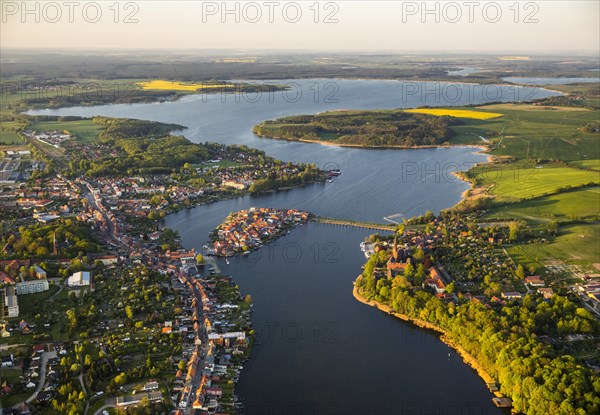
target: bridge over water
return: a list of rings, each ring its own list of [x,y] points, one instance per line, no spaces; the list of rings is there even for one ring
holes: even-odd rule
[[[318,216],[313,216],[311,220],[315,222],[324,223],[333,225],[346,226],[368,229],[393,232],[396,229],[397,225],[391,224],[382,224],[374,223],[352,220],[336,218],[330,218]]]

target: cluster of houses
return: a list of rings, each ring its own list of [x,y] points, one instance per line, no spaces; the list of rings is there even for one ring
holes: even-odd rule
[[[220,401],[223,395],[223,389],[216,384],[226,379],[237,381],[241,367],[231,365],[231,356],[242,355],[246,352],[248,344],[247,333],[232,321],[243,319],[245,326],[250,327],[250,316],[248,311],[242,312],[237,304],[224,303],[219,297],[217,287],[218,283],[233,285],[233,280],[229,277],[216,277],[212,279],[199,279],[189,278],[182,274],[178,278],[188,287],[190,292],[199,293],[191,298],[192,321],[194,322],[194,346],[187,360],[185,369],[177,372],[173,390],[177,394],[172,397],[178,408],[189,408],[206,411],[213,413],[218,410]],[[234,326],[238,330],[231,330]]]
[[[75,216],[75,212],[79,201],[81,191],[73,181],[67,180],[59,176],[45,180],[34,186],[24,188],[18,187],[8,188],[0,193],[0,208],[6,209],[19,210],[30,212],[32,217],[43,223],[45,223],[63,216]]]
[[[230,215],[225,222],[218,227],[213,234],[214,238],[213,246],[209,253],[220,256],[230,256],[237,252],[246,252],[259,247],[263,245],[264,241],[271,239],[280,235],[285,231],[296,225],[307,222],[310,214],[294,209],[289,210],[266,208],[252,208],[246,210],[239,211]]]
[[[600,312],[600,280],[596,279],[586,278],[587,281],[586,284],[576,286],[576,289],[580,294],[596,311]]]
[[[59,365],[59,359],[56,352],[48,353],[46,360],[43,355],[47,352],[45,344],[32,345],[31,355],[26,359],[16,359],[12,354],[1,357],[1,368],[13,368],[22,367],[23,371],[23,384],[25,388],[33,393],[33,389],[41,382],[43,381],[42,387],[37,394],[36,399],[41,402],[46,402],[52,398],[55,390],[58,386],[58,376],[54,368]],[[1,389],[2,394],[10,394],[14,386],[4,382]],[[42,371],[45,371],[43,379],[40,376]],[[65,351],[61,347],[60,351]],[[26,365],[26,367],[21,366]]]

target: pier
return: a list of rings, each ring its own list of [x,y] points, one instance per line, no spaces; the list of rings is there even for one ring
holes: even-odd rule
[[[217,274],[221,274],[221,270],[217,263],[216,259],[214,256],[210,255],[204,255],[205,263],[213,267],[215,271]]]
[[[389,224],[383,224],[373,223],[351,220],[330,218],[317,216],[314,216],[310,219],[315,222],[324,223],[333,225],[346,226],[368,229],[384,231],[393,232],[397,229],[397,225]]]

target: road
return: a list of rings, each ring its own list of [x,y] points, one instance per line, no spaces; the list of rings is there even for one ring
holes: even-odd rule
[[[197,301],[197,312],[200,319],[201,319],[198,325],[198,329],[196,332],[196,336],[201,339],[200,354],[200,358],[197,365],[196,375],[191,384],[191,391],[194,392],[198,389],[202,378],[202,371],[204,368],[205,362],[205,358],[207,351],[208,339],[204,329],[204,325],[201,323],[203,316],[202,300],[199,290],[194,282],[192,292]],[[192,408],[193,401],[188,403],[185,413],[189,415],[196,411]],[[209,257],[210,259],[206,261],[211,263],[216,270],[219,269],[213,257]]]
[[[37,395],[42,389],[45,384],[46,372],[48,359],[57,358],[57,354],[55,350],[54,350],[50,352],[44,352],[42,355],[42,361],[39,376],[39,382],[34,393],[25,401],[28,403],[32,402],[37,396]]]
[[[111,408],[115,407],[116,403],[116,398],[112,397],[114,398],[106,398],[105,400],[105,404],[94,413],[90,415],[102,415],[102,411]]]
[[[98,203],[96,199],[90,190],[92,187],[89,183],[85,182],[83,188],[85,192],[85,197],[88,201],[90,205],[98,211],[102,216],[106,224],[107,230],[107,236],[115,245],[123,248],[125,252],[130,253],[130,247],[122,242],[119,238],[113,223],[108,215],[104,209]]]

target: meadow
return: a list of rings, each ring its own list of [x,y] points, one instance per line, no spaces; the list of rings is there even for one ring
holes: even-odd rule
[[[485,215],[486,220],[492,221],[512,219],[523,220],[535,225],[546,222],[555,221],[559,222],[583,219],[596,219],[600,217],[600,187],[596,186],[542,197],[513,204],[499,206],[493,209]]]
[[[489,193],[496,196],[496,202],[509,202],[546,195],[557,191],[568,186],[578,186],[590,183],[600,183],[600,177],[597,172],[569,167],[558,164],[546,164],[538,165],[531,163],[511,163],[509,164],[495,164],[478,166],[468,172],[469,176],[475,181],[477,185],[487,187]]]

